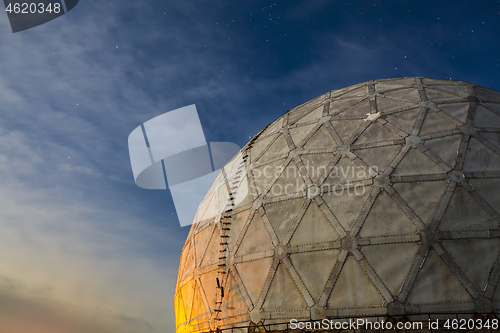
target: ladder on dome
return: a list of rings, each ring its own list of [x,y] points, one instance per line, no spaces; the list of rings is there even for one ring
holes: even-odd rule
[[[214,310],[215,314],[213,319],[217,321],[223,320],[220,317],[222,310],[221,308],[225,294],[224,286],[227,282],[228,276],[227,258],[229,254],[229,233],[231,229],[231,220],[235,203],[234,196],[236,193],[238,187],[236,185],[232,188],[224,168],[222,168],[221,171],[225,180],[226,187],[228,195],[228,201],[219,221],[220,225],[219,229],[220,235],[220,245],[218,269],[218,275],[216,278],[216,297]],[[243,163],[247,162],[248,154],[243,155]],[[235,181],[240,177],[241,170],[236,173]],[[252,139],[248,146],[250,148],[254,140]]]

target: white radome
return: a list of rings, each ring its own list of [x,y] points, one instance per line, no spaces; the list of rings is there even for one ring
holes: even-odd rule
[[[413,321],[426,320],[430,314],[451,313],[465,316],[496,314],[500,311],[500,290],[497,286],[500,275],[500,92],[462,82],[420,78],[400,78],[371,81],[326,93],[287,112],[252,138],[241,150],[242,159],[229,180],[227,202],[225,213],[203,220],[203,211],[214,195],[209,193],[199,209],[182,251],[175,294],[176,332],[207,332],[218,328],[245,327],[232,332],[249,332],[248,327],[273,324],[271,330],[282,330],[292,318],[301,321],[353,317],[357,318],[374,316],[398,318],[405,316]],[[248,194],[232,207],[231,197],[236,197],[243,186]]]

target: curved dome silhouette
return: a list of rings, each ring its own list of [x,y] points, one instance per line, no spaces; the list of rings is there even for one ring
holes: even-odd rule
[[[248,178],[248,197],[236,207],[231,204],[231,196],[238,191],[231,178],[227,180],[230,193],[225,213],[214,219],[202,219],[210,196],[200,205],[197,216],[202,222],[193,224],[182,251],[175,295],[176,332],[203,332],[223,328],[276,324],[272,330],[283,329],[292,318],[302,321],[352,317],[359,318],[373,316],[427,320],[427,315],[443,313],[492,315],[500,312],[500,290],[497,286],[500,275],[500,92],[463,82],[418,78],[375,80],[328,92],[287,112],[256,135],[241,149],[243,157],[241,168]]]

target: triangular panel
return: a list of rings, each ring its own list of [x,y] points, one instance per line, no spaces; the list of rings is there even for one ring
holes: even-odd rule
[[[500,149],[500,133],[494,133],[482,132],[480,135],[489,142],[491,143],[499,149]]]
[[[301,155],[302,162],[307,173],[313,182],[313,183],[318,184],[319,181],[326,178],[328,171],[328,167],[334,158],[334,155],[331,153],[318,153],[316,154],[309,154]]]
[[[400,84],[389,84],[382,82],[380,83],[376,83],[375,88],[376,91],[380,93],[388,90],[393,90],[395,89],[404,87],[404,85]]]
[[[372,186],[364,186],[363,188],[358,190],[359,195],[351,195],[355,191],[351,188],[351,194],[345,191],[341,194],[334,192],[328,193],[323,195],[323,199],[337,219],[346,231],[350,231],[354,223],[367,199],[369,194],[372,190]]]
[[[463,240],[443,241],[443,245],[448,252],[450,253],[451,257],[459,266],[478,290],[484,290],[487,284],[489,275],[493,265],[497,258],[500,248],[500,239],[467,239]]]
[[[325,126],[321,126],[312,136],[304,146],[303,148],[306,149],[331,148],[333,148],[332,149],[337,146]]]
[[[194,280],[189,280],[187,283],[180,288],[180,291],[182,298],[185,310],[185,314],[188,319],[189,321],[191,317],[191,312],[194,294],[194,290],[195,282]]]
[[[393,187],[406,203],[425,224],[429,225],[438,205],[440,199],[448,185],[447,181],[435,181],[431,182],[423,182],[401,183],[393,184]]]
[[[408,298],[408,302],[414,304],[424,304],[455,301],[464,302],[473,300],[461,284],[457,278],[448,268],[434,251],[430,250],[421,269],[420,269]]]
[[[229,236],[228,240],[229,246],[229,248],[234,248],[234,246],[238,238],[243,227],[246,223],[251,211],[252,210],[248,209],[243,211],[236,214],[233,214],[231,218],[229,220],[231,224],[229,228],[230,230],[225,231],[225,235]]]
[[[442,173],[446,172],[435,163],[431,160],[422,152],[418,149],[410,149],[405,156],[399,163],[391,175],[404,176],[411,175],[434,174]]]
[[[481,179],[470,179],[469,181],[474,188],[475,191],[495,210],[500,214],[500,193],[498,189],[500,188],[500,179],[490,178],[485,178]]]
[[[205,307],[199,286],[197,284],[195,287],[194,300],[191,315],[191,319],[190,326],[192,330],[197,329],[203,331],[209,327],[209,321],[207,309]]]
[[[345,308],[366,307],[370,307],[384,304],[384,300],[377,291],[369,279],[363,271],[353,256],[348,256],[344,264],[341,272],[330,295],[328,302],[328,306],[331,308]]]
[[[367,237],[393,235],[414,234],[417,232],[417,228],[397,205],[385,191],[379,194],[372,207],[367,217],[359,234],[362,237]]]
[[[412,108],[416,106],[417,105],[413,102],[407,102],[395,99],[388,98],[384,98],[384,94],[380,95],[382,96],[377,96],[376,100],[377,106],[377,111],[380,112],[386,112],[397,109],[408,108]]]
[[[299,172],[299,168],[298,168],[293,160],[292,160],[284,170],[277,180],[271,187],[270,191],[266,195],[265,197],[286,196],[290,196],[295,194],[299,192],[305,192],[305,184],[303,179]]]
[[[195,263],[193,253],[193,248],[191,242],[189,242],[187,248],[183,249],[179,266],[179,271],[182,271],[181,278],[185,278],[186,277],[193,272],[195,265]]]
[[[215,229],[213,233],[209,244],[200,266],[200,267],[204,267],[218,263],[219,252],[221,248],[220,244],[221,240],[220,234],[218,229]]]
[[[454,136],[449,136],[425,141],[425,146],[436,155],[449,166],[452,167],[454,166],[461,140],[462,136],[460,135],[452,135]]]
[[[405,111],[399,112],[385,116],[385,120],[389,122],[396,127],[409,134],[411,133],[416,120],[419,113],[421,109],[417,108],[416,109],[412,109]]]
[[[246,254],[259,252],[268,250],[273,248],[273,245],[259,213],[257,211],[252,219],[252,220],[238,249],[237,253],[238,257]]]
[[[295,220],[297,213],[302,205],[304,199],[300,198],[298,199],[294,199],[281,201],[276,203],[266,204],[264,207],[267,216],[279,240],[282,241],[294,220]]]
[[[500,92],[491,89],[475,86],[474,89],[477,99],[478,97],[481,101],[492,102],[500,103]]]
[[[417,243],[402,243],[398,244],[377,245],[369,246],[364,246],[361,250],[367,260],[380,278],[394,296],[398,294],[410,269],[415,256],[418,252],[419,246]]]
[[[342,120],[340,121],[332,121],[332,123],[336,132],[342,140],[344,144],[345,143],[353,136],[356,131],[358,127],[365,123],[364,120]]]
[[[398,85],[409,86],[415,84],[416,82],[415,78],[411,77],[407,78],[403,78],[387,79],[381,81],[389,85]]]
[[[450,104],[444,104],[438,105],[438,109],[450,116],[463,123],[467,122],[466,121],[469,108],[469,103],[454,103]]]
[[[297,147],[301,142],[309,133],[316,125],[317,124],[308,124],[310,125],[305,125],[297,127],[290,128],[289,131],[293,141]]]
[[[204,229],[195,236],[195,247],[196,265],[199,266],[201,262],[202,258],[203,254],[204,255],[207,244],[211,237],[214,227],[215,226],[210,226]]]
[[[426,78],[422,78],[422,83],[428,85],[439,85],[443,84],[446,85],[450,83],[450,81],[441,79],[434,79]]]
[[[360,135],[354,143],[355,144],[371,143],[373,142],[386,141],[400,139],[402,138],[392,131],[386,128],[378,122],[374,122]]]
[[[252,185],[259,195],[263,193],[271,184],[275,177],[279,176],[283,170],[283,164],[286,159],[281,159],[265,165],[259,167],[255,167],[252,171],[254,185]]]
[[[289,149],[285,138],[284,135],[280,135],[277,140],[273,143],[271,145],[264,153],[259,159],[259,162],[263,162],[267,160],[271,159],[280,155],[285,154],[289,152]]]
[[[421,128],[420,132],[420,136],[451,130],[457,128],[457,125],[450,121],[445,118],[438,113],[432,110],[428,110]]]
[[[332,187],[339,183],[356,182],[364,180],[371,178],[370,171],[367,167],[363,166],[359,166],[346,157],[342,157],[330,172],[325,180],[323,187],[325,192],[330,188],[324,187],[328,185]]]
[[[403,99],[415,101],[421,101],[420,96],[418,90],[415,88],[406,88],[408,89],[403,89],[391,92],[384,93],[384,96],[388,96],[390,97]]]
[[[225,291],[225,295],[221,307],[221,318],[228,318],[226,319],[234,318],[235,316],[247,314],[249,310],[246,305],[244,297],[241,291],[242,286],[238,285],[237,280],[233,276],[233,271],[229,275],[228,280],[224,287]],[[268,272],[262,272],[262,275],[266,276]]]
[[[471,138],[469,142],[469,148],[467,152],[463,168],[466,171],[496,171],[500,170],[500,156],[490,149],[474,138]]]
[[[440,230],[447,231],[476,230],[481,230],[497,228],[497,224],[483,209],[472,197],[467,194],[465,190],[461,186],[457,186],[451,198],[451,200],[444,214],[439,227]]]
[[[283,119],[281,118],[280,118],[274,122],[270,125],[268,127],[261,135],[262,136],[266,136],[272,134],[277,134],[280,129],[282,126]]]
[[[180,292],[176,292],[175,296],[175,311],[176,327],[188,321],[187,313],[190,309],[185,306]]]
[[[366,118],[367,114],[371,113],[370,112],[370,102],[367,98],[365,100],[357,104],[345,111],[337,115],[340,117],[354,117],[352,116]]]
[[[481,105],[478,105],[476,109],[474,121],[474,126],[479,127],[500,127],[500,116],[493,112],[492,112]]]
[[[498,103],[486,103],[484,102],[480,104],[484,105],[488,110],[489,110],[497,114],[500,114],[500,104]]]
[[[280,264],[274,277],[263,305],[263,309],[266,311],[280,311],[303,310],[307,309],[308,307],[300,292],[297,288],[293,280],[285,268],[283,264]]]
[[[362,87],[355,89],[349,92],[344,94],[341,96],[342,98],[361,97],[365,96],[368,91],[368,89],[366,86],[362,86]]]
[[[398,153],[402,147],[401,145],[395,145],[393,146],[386,146],[374,148],[357,150],[354,152],[357,156],[370,166],[377,168],[378,172],[382,172],[389,164],[392,160]]]
[[[459,99],[461,97],[455,96],[457,95],[450,94],[443,92],[427,88],[424,88],[427,96],[429,100],[436,102],[442,101]]]
[[[321,106],[317,108],[312,112],[307,115],[298,121],[297,124],[300,124],[310,122],[317,122],[321,117],[322,119],[323,109],[323,105],[321,105]]]
[[[292,246],[326,242],[337,240],[339,237],[337,233],[331,224],[323,214],[315,202],[311,202],[296,230],[290,242]]]
[[[441,90],[448,93],[456,95],[462,97],[468,97],[469,95],[469,91],[467,86],[463,85],[438,85],[440,86],[432,87],[434,90]]]
[[[216,305],[217,285],[216,279],[218,275],[217,271],[214,271],[207,273],[200,276],[202,290],[207,300],[210,309],[212,312]]]
[[[356,104],[362,100],[361,98],[355,98],[351,99],[345,99],[335,100],[331,102],[330,107],[330,113],[335,114],[341,110],[351,107]]]
[[[250,261],[236,264],[237,269],[240,276],[242,280],[243,284],[249,295],[254,305],[258,300],[260,294],[272,264],[273,260],[272,258],[265,258],[258,260]]]
[[[261,153],[277,136],[277,133],[262,139],[258,140],[252,144],[252,148],[250,149],[250,153],[252,162],[256,160],[257,158]]]
[[[305,253],[290,254],[290,260],[313,298],[318,299],[320,296],[324,288],[328,278],[335,264],[339,254],[339,250],[335,249],[330,250],[309,252]],[[323,263],[320,265],[317,263]]]

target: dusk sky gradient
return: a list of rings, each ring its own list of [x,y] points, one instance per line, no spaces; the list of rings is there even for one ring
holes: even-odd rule
[[[417,76],[464,81],[500,91],[500,1],[485,0],[423,1],[326,1],[322,0],[273,2],[259,1],[110,1],[82,0],[71,12],[43,25],[13,35],[5,12],[0,15],[0,244],[0,333],[170,333],[175,331],[173,298],[180,253],[189,229],[180,227],[169,191],[145,190],[135,185],[128,153],[127,138],[132,130],[146,121],[168,111],[196,103],[207,141],[235,142],[241,147],[258,131],[290,109],[328,91],[374,79]]]

